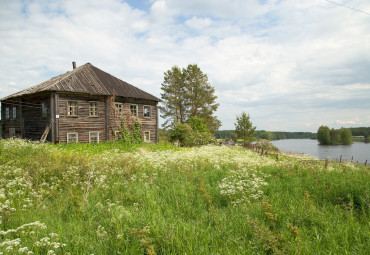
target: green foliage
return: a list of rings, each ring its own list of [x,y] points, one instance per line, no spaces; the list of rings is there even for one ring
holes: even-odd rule
[[[274,131],[256,130],[255,133],[256,138],[263,139],[271,140],[290,139],[310,139],[315,137],[315,133],[309,132],[282,132]],[[225,139],[230,138],[232,139],[233,134],[236,130],[219,130],[215,132],[216,139]]]
[[[189,146],[197,146],[211,144],[215,144],[216,142],[214,135],[209,132],[201,132],[196,130],[192,130],[185,138],[184,144],[182,145]]]
[[[256,137],[257,137],[261,139],[269,140],[273,140],[274,137],[272,132],[270,132],[262,130],[263,131],[256,131]]]
[[[338,130],[332,129],[331,130],[326,126],[320,126],[317,133],[317,138],[320,144],[323,145],[338,145],[340,144],[344,145],[348,145],[353,143],[352,139],[352,135],[350,130],[346,128],[342,128]]]
[[[161,113],[161,117],[165,119],[165,122],[163,123],[163,127],[174,127],[176,123],[183,123],[187,120],[188,114],[187,110],[188,104],[187,93],[185,85],[184,76],[181,69],[177,66],[173,66],[172,68],[164,73],[164,80],[161,87],[163,93],[161,93],[162,104],[159,108]]]
[[[206,124],[205,123],[204,119],[200,118],[196,116],[192,116],[188,119],[187,123],[189,124],[193,131],[204,132],[209,132],[209,131]]]
[[[177,123],[175,127],[170,131],[169,137],[169,141],[171,142],[175,142],[178,141],[183,147],[185,144],[185,140],[189,135],[192,131],[192,130],[189,124],[185,123]]]
[[[352,139],[352,135],[350,129],[344,128],[342,128],[339,130],[340,134],[340,138],[341,144],[346,145],[352,144],[353,143]]]
[[[370,127],[358,127],[354,128],[349,128],[353,136],[367,136],[370,132]]]
[[[189,64],[185,70],[185,68],[181,69],[176,66],[164,73],[164,80],[161,88],[163,92],[161,95],[163,106],[158,107],[160,108],[162,118],[166,119],[163,125],[166,128],[172,128],[178,123],[185,123],[188,121],[189,117],[196,116],[203,119],[211,132],[215,132],[221,124],[219,120],[213,115],[220,104],[215,103],[216,97],[214,88],[209,83],[207,75],[202,72],[196,64],[193,65]]]
[[[131,144],[132,138],[130,130],[129,130],[124,122],[122,122],[121,125],[121,138],[124,143]]]
[[[173,130],[170,131],[169,140],[170,142],[174,142],[178,141],[180,146],[197,146],[202,145],[211,144],[216,142],[214,135],[209,132],[205,124],[203,119],[196,117],[190,117],[189,120],[189,124],[187,123],[181,124],[183,123],[178,123]]]
[[[235,133],[237,134],[238,139],[242,139],[243,141],[243,145],[245,146],[249,143],[253,141],[255,137],[255,131],[256,127],[253,127],[251,120],[250,122],[250,117],[248,113],[248,115],[244,112],[243,111],[241,115],[236,117],[235,129]]]
[[[132,126],[131,131],[132,143],[134,144],[138,144],[142,143],[143,140],[142,135],[142,126],[139,120],[137,119],[136,118]]]
[[[330,129],[326,126],[320,126],[317,132],[317,138],[318,140],[321,145],[329,145],[331,141]]]
[[[91,144],[67,144],[57,145],[32,143],[19,140],[0,140],[0,201],[1,205],[0,232],[0,252],[4,254],[21,254],[20,249],[31,251],[35,254],[248,254],[368,254],[370,177],[368,168],[350,163],[329,162],[329,167],[325,170],[323,161],[311,160],[301,156],[281,155],[278,162],[268,157],[261,157],[253,152],[240,147],[206,146],[198,148],[177,148],[167,145],[147,144],[127,146],[122,142]]]

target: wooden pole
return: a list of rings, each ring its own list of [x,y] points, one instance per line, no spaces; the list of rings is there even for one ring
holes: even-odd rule
[[[365,167],[367,164],[367,159],[365,162]]]
[[[325,162],[325,169],[327,169],[328,163],[328,159],[326,157]]]
[[[340,155],[340,164],[342,161],[342,155]]]

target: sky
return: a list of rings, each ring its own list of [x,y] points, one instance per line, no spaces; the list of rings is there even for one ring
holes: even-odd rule
[[[370,0],[338,0],[334,1],[320,0],[301,1],[293,0],[81,0],[32,0],[28,1],[0,0],[0,98],[40,83],[72,69],[72,61],[76,61],[78,66],[89,63],[160,98],[164,73],[175,65],[185,67],[189,64],[197,64],[208,77],[210,83],[215,89],[219,106],[215,114],[222,123],[221,130],[235,129],[236,116],[244,112],[248,113],[253,124],[258,130],[279,131],[303,131],[316,132],[319,126],[325,125],[331,128],[370,126]]]

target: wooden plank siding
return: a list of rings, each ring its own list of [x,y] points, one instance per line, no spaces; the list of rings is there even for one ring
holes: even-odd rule
[[[58,103],[58,107],[59,117],[57,125],[58,135],[57,140],[60,142],[67,142],[67,133],[78,133],[78,142],[87,143],[89,142],[89,132],[99,132],[99,141],[106,141],[105,123],[104,96],[87,96],[77,95],[59,94]],[[77,102],[77,116],[68,116],[68,101]],[[98,116],[89,116],[90,102],[97,102],[98,108]]]
[[[119,131],[122,119],[116,115],[114,102],[122,103],[122,108],[129,118],[131,104],[137,105],[137,117],[141,120],[143,133],[150,132],[150,142],[158,142],[158,109],[157,105],[161,100],[154,96],[87,63],[79,67],[34,86],[0,99],[2,106],[1,114],[2,118],[2,137],[8,138],[11,130],[15,129],[15,136],[33,140],[40,140],[46,127],[51,126],[46,140],[53,143],[68,142],[68,133],[78,133],[75,137],[69,136],[75,141],[78,135],[78,142],[89,142],[89,132],[99,132],[99,141],[111,141],[117,139],[113,131]],[[77,105],[77,116],[68,116],[68,101],[74,101]],[[90,102],[97,102],[98,116],[89,116],[90,108]],[[150,106],[150,118],[144,118],[144,106]],[[13,107],[16,107],[17,116],[13,118]],[[5,117],[7,108],[9,108],[9,118]]]
[[[156,124],[157,114],[157,102],[148,100],[140,99],[136,99],[116,97],[114,100],[114,103],[123,103],[123,111],[130,112],[130,105],[137,105],[138,113],[137,117],[141,120],[142,128],[143,136],[145,131],[150,131],[150,142],[157,142],[157,128]],[[118,131],[119,128],[117,124],[121,122],[121,118],[117,117],[115,114],[115,109],[110,109],[110,114],[109,116],[110,122],[109,126],[111,127],[110,134],[110,139],[113,140],[115,139],[112,130]],[[150,106],[150,118],[144,118],[144,106]],[[110,106],[113,104],[109,104]]]
[[[7,101],[2,101],[2,115],[3,129],[2,138],[10,138],[9,128],[15,128],[15,136],[19,138],[23,138],[31,140],[39,140],[46,126],[50,121],[48,117],[44,118],[42,116],[42,109],[41,104],[44,103],[49,110],[49,97],[46,95],[40,94],[42,95],[35,95],[31,97],[25,97],[21,99],[15,99]],[[5,112],[8,106],[10,110],[10,118],[6,119]],[[13,107],[16,107],[16,118],[13,118]]]
[[[138,106],[138,117],[142,123],[142,128],[143,134],[146,130],[150,132],[150,142],[157,142],[156,122],[157,114],[157,102],[153,101],[138,99],[129,99],[116,97],[113,104],[106,103],[107,99],[105,96],[93,96],[75,95],[59,94],[58,101],[58,105],[59,119],[57,119],[57,129],[60,136],[56,138],[60,142],[67,142],[67,133],[78,133],[78,141],[84,143],[89,142],[89,132],[99,132],[99,140],[104,141],[108,140],[112,141],[116,139],[112,131],[119,131],[119,127],[122,120],[116,116],[114,103],[122,103],[123,110],[130,111],[130,105],[134,104]],[[68,116],[67,111],[68,101],[72,101],[77,102],[77,116]],[[98,117],[93,117],[89,116],[90,102],[98,102]],[[151,110],[151,114],[150,118],[144,118],[144,106],[150,106]],[[106,118],[106,106],[109,113],[109,118]],[[109,129],[107,132],[107,126]]]

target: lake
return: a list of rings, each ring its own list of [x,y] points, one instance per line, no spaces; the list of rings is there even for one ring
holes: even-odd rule
[[[318,158],[323,159],[327,158],[331,160],[339,160],[342,154],[342,161],[350,161],[352,157],[355,162],[363,163],[367,160],[370,165],[370,143],[355,142],[351,145],[319,145],[318,140],[304,139],[285,139],[283,140],[279,140],[271,141],[271,143],[282,151],[287,152],[302,154],[308,154],[314,156]]]

